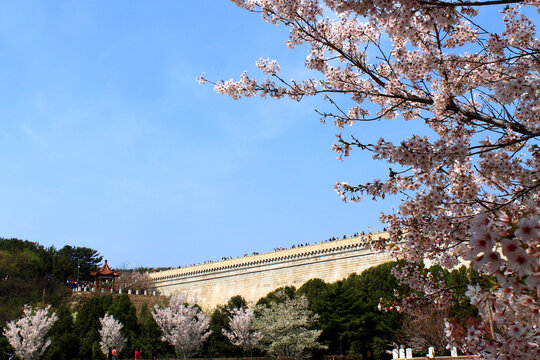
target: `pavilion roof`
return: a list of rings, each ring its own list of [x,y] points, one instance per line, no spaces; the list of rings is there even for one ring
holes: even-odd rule
[[[115,277],[120,275],[120,272],[114,272],[108,265],[107,260],[105,260],[105,263],[103,267],[97,271],[95,272],[90,272],[90,275],[93,276],[113,276]]]

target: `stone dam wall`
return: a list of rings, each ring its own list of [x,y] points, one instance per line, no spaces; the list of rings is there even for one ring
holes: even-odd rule
[[[331,241],[261,254],[163,271],[150,274],[155,283],[155,287],[162,295],[170,295],[181,292],[186,294],[190,297],[196,297],[198,304],[206,310],[211,309],[218,305],[226,303],[232,296],[241,295],[249,302],[254,303],[269,292],[283,286],[293,285],[298,288],[310,279],[319,278],[327,282],[334,282],[345,278],[354,273],[360,273],[365,269],[393,260],[387,253],[375,253],[364,247],[362,237],[352,237],[346,239]],[[388,233],[379,233],[371,235],[375,239],[388,237]]]

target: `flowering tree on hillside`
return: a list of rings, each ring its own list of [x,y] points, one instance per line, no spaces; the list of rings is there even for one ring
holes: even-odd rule
[[[210,318],[206,315],[196,306],[195,302],[188,302],[187,297],[183,294],[171,296],[169,307],[165,308],[160,308],[157,304],[152,311],[153,317],[163,333],[162,339],[170,344],[185,358],[195,355],[203,343],[212,333],[208,330],[210,322]]]
[[[308,302],[305,296],[290,298],[283,292],[276,293],[277,301],[271,302],[269,306],[259,305],[255,308],[258,315],[253,321],[253,328],[259,332],[262,336],[259,347],[267,351],[272,356],[277,357],[284,357],[296,359],[300,359],[306,355],[306,351],[315,349],[326,348],[317,341],[322,331],[311,328],[318,316],[308,309]]]
[[[250,357],[252,355],[253,349],[255,349],[263,337],[260,332],[253,330],[254,309],[248,308],[234,308],[229,312],[231,313],[229,325],[231,331],[227,331],[226,329],[222,329],[222,333],[226,336],[233,345],[242,347]]]
[[[33,307],[29,305],[25,305],[23,310],[24,316],[19,319],[7,323],[4,333],[10,345],[14,348],[15,354],[20,360],[31,360],[38,359],[45,351],[52,341],[44,337],[57,319],[55,312],[49,315],[50,305],[43,309]]]
[[[102,318],[100,318],[101,328],[99,332],[101,339],[100,344],[100,348],[103,354],[108,355],[109,349],[116,348],[119,352],[126,343],[127,339],[123,336],[121,332],[123,325],[111,315],[107,314]]]
[[[412,134],[398,144],[385,140],[339,135],[333,148],[343,160],[354,149],[370,151],[374,159],[388,162],[391,166],[387,178],[356,185],[338,181],[334,187],[343,200],[358,201],[365,195],[375,200],[398,194],[404,199],[395,213],[381,215],[381,220],[388,225],[390,239],[370,243],[375,249],[392,251],[396,256],[412,261],[430,260],[446,267],[453,267],[463,259],[470,260],[486,281],[467,292],[486,320],[469,328],[459,344],[463,350],[498,357],[540,358],[539,317],[540,270],[539,261],[540,239],[539,211],[540,193],[540,77],[540,41],[536,36],[535,16],[540,4],[539,0],[355,0],[233,0],[238,6],[260,14],[265,21],[290,27],[287,45],[292,48],[301,45],[308,49],[305,66],[316,74],[313,78],[288,81],[281,74],[276,60],[260,59],[256,64],[269,78],[260,81],[243,73],[239,81],[230,80],[214,83],[216,91],[236,99],[257,96],[299,100],[308,96],[323,96],[330,110],[318,111],[323,122],[331,119],[339,129],[368,121],[390,121],[395,128],[406,121],[423,123],[431,136]],[[415,273],[413,287],[421,291],[423,280],[428,280],[427,293],[433,298],[447,296],[446,291],[439,292],[425,274]],[[458,337],[449,324],[447,333],[459,343]],[[408,301],[409,310],[418,302]]]
[[[115,281],[115,285],[119,288],[125,290],[148,290],[152,288],[154,284],[152,278],[146,273],[141,273],[137,271],[123,271],[120,275]]]

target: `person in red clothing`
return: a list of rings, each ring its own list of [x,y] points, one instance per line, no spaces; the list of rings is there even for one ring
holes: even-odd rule
[[[112,353],[112,358],[113,360],[117,360],[118,352],[117,354],[117,349],[114,347],[113,346]]]
[[[139,360],[140,358],[140,354],[141,356],[142,351],[137,348],[136,347],[135,354],[135,360]]]

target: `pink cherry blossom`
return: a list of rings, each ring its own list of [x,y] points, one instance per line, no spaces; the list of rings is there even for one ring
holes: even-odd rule
[[[529,218],[524,218],[519,221],[519,226],[516,230],[514,234],[516,237],[520,238],[524,241],[531,241],[540,242],[540,223],[538,217],[534,216]]]

